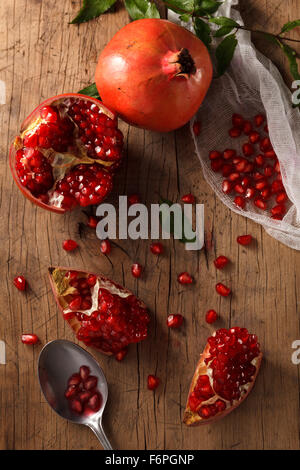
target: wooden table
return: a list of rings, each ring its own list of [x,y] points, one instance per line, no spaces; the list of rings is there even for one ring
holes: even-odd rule
[[[258,225],[229,211],[218,199],[203,179],[187,127],[166,136],[121,125],[125,132],[128,157],[118,178],[113,200],[120,194],[140,193],[147,205],[158,201],[159,194],[173,201],[191,190],[197,197],[197,201],[205,204],[205,231],[213,234],[213,248],[204,252],[187,252],[181,244],[173,240],[164,242],[165,254],[158,258],[150,254],[148,241],[117,241],[129,254],[115,247],[108,259],[99,253],[99,241],[91,230],[85,230],[79,239],[78,223],[86,220],[82,210],[61,216],[39,209],[24,198],[12,180],[7,159],[9,145],[23,119],[43,99],[62,92],[76,91],[92,81],[98,53],[113,35],[130,20],[121,5],[116,11],[79,27],[67,24],[79,9],[80,1],[7,0],[0,5],[1,29],[0,79],[6,82],[6,104],[1,105],[1,268],[2,290],[0,309],[0,338],[6,342],[7,365],[0,365],[0,449],[100,449],[99,443],[89,430],[65,422],[51,411],[40,392],[36,371],[38,354],[44,343],[57,338],[75,339],[58,311],[46,275],[48,265],[67,265],[102,273],[133,290],[147,303],[152,313],[151,336],[142,344],[131,347],[128,355],[122,363],[93,352],[103,368],[108,379],[110,394],[104,425],[115,449],[299,449],[299,368],[291,362],[291,343],[299,337],[299,308],[300,254],[276,242]],[[232,414],[214,425],[191,429],[182,425],[182,415],[192,374],[206,339],[212,330],[204,321],[205,311],[213,307],[220,311],[222,319],[217,326],[241,325],[258,334],[266,357],[254,390],[244,404]],[[285,21],[300,18],[300,6],[298,0],[243,0],[240,5],[247,26],[276,32]],[[259,49],[271,57],[290,82],[287,62],[271,44],[257,39]],[[167,313],[181,312],[187,319],[181,331],[169,331],[165,324]],[[220,276],[231,285],[234,293],[231,301],[217,296],[213,287]],[[223,274],[216,273],[212,260],[220,253],[229,255],[233,266]],[[43,343],[33,348],[24,346],[19,339],[22,332],[36,332]],[[196,284],[185,288],[177,284],[176,275],[184,270],[194,273]],[[26,293],[17,292],[11,280],[17,273],[25,274],[30,286]],[[236,243],[236,236],[250,232],[256,239],[254,246],[244,249]],[[67,238],[79,240],[80,250],[70,255],[62,250],[62,241]],[[147,390],[146,382],[149,372],[161,377],[161,385],[155,394]],[[145,275],[138,281],[131,276],[130,267],[133,260],[145,266]],[[289,33],[296,38],[300,38],[299,30]]]

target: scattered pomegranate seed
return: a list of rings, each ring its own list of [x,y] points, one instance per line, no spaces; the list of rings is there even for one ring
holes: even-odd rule
[[[231,290],[228,287],[221,283],[217,283],[216,286],[216,290],[219,295],[226,297],[230,295],[231,294]]]
[[[128,197],[128,202],[130,206],[134,204],[136,204],[140,203],[140,196],[137,194],[133,194],[129,196]]]
[[[256,127],[260,127],[265,120],[265,118],[263,114],[259,114],[254,117],[254,122],[256,126]]]
[[[251,235],[241,235],[243,236],[238,236],[237,238],[237,242],[240,244],[245,246],[250,244],[251,243],[253,238],[252,237]]]
[[[229,263],[229,259],[225,256],[221,255],[214,260],[214,264],[217,269],[222,269]]]
[[[142,270],[142,266],[140,264],[136,263],[134,263],[131,268],[132,275],[136,278],[139,278],[141,276]]]
[[[150,245],[150,249],[153,254],[158,255],[162,254],[164,250],[163,245],[159,242],[155,242],[157,243],[153,243]]]
[[[148,375],[147,384],[149,390],[154,390],[158,387],[160,383],[160,379],[157,377],[153,375]]]
[[[13,281],[14,284],[17,289],[23,291],[26,289],[26,280],[24,276],[20,275],[20,276],[15,277]]]
[[[89,216],[89,218],[87,224],[89,227],[94,229],[96,228],[99,221],[95,216]]]
[[[230,137],[235,138],[236,138],[240,137],[241,133],[241,129],[237,127],[232,127],[234,128],[231,128],[228,132],[230,136]]]
[[[222,154],[218,151],[214,150],[209,153],[209,159],[212,160],[217,160],[221,158],[222,156]]]
[[[71,239],[70,239],[63,241],[62,245],[64,250],[67,251],[71,251],[75,250],[78,246],[77,242]]]
[[[115,354],[115,359],[120,362],[121,361],[122,361],[127,354],[129,349],[125,348],[124,349]]]
[[[238,207],[243,208],[244,208],[246,204],[246,199],[245,201],[244,197],[240,196],[236,196],[234,200],[234,202]]]
[[[244,119],[240,114],[234,113],[232,116],[232,123],[234,127],[242,127],[244,123]]]
[[[111,251],[111,245],[109,241],[110,240],[102,240],[100,246],[100,250],[103,254],[108,255]]]
[[[183,272],[178,275],[177,279],[180,284],[189,284],[193,283],[193,279],[191,275],[186,272]]]
[[[187,194],[183,196],[182,196],[181,200],[183,201],[181,202],[187,203],[191,203],[189,204],[195,203],[195,196],[193,194],[189,193],[190,194]]]
[[[208,324],[211,324],[215,322],[218,318],[218,316],[215,310],[209,310],[206,314],[205,319]]]
[[[236,155],[236,150],[232,149],[226,149],[225,151],[224,149],[223,156],[224,160],[229,160],[235,157]]]
[[[38,343],[39,341],[39,339],[37,335],[35,334],[22,334],[21,339],[22,343],[25,344],[33,345]]]
[[[193,124],[193,131],[195,136],[199,136],[201,131],[201,123],[199,121],[195,121]]]
[[[254,131],[249,134],[249,140],[251,144],[253,144],[257,143],[260,139],[260,134],[258,132]]]
[[[184,320],[182,315],[180,314],[169,314],[167,318],[167,326],[170,328],[178,328],[182,325],[183,321]]]

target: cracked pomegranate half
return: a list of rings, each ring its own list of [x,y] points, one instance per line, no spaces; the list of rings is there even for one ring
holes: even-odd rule
[[[236,408],[249,394],[253,386],[260,367],[262,356],[256,335],[250,334],[246,328],[235,327],[228,329],[222,328],[214,332],[212,336],[208,338],[206,346],[200,357],[190,388],[183,421],[186,425],[191,426],[209,423],[225,416]]]
[[[22,193],[33,202],[46,209],[61,213],[79,206],[86,206],[101,203],[111,191],[113,186],[113,172],[119,166],[122,154],[123,136],[117,125],[117,116],[97,100],[80,94],[66,94],[50,98],[38,106],[22,124],[20,133],[15,139],[10,150],[10,164],[13,176]]]
[[[108,355],[115,355],[124,350],[130,343],[138,343],[146,338],[149,320],[147,308],[144,303],[135,296],[128,290],[103,276],[82,271],[59,267],[50,267],[49,271],[51,284],[56,300],[65,320],[69,323],[75,333],[78,340],[82,341],[85,345],[93,347]]]

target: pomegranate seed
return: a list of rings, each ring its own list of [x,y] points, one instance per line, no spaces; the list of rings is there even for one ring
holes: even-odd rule
[[[241,235],[243,236],[238,236],[237,238],[237,242],[242,245],[244,246],[249,245],[252,241],[252,236],[250,235]]]
[[[267,187],[263,189],[260,192],[260,194],[263,200],[266,201],[271,197],[271,191],[269,187]]]
[[[199,121],[195,121],[193,124],[193,131],[195,136],[199,136],[201,131],[201,123]]]
[[[170,328],[178,328],[182,325],[183,321],[183,316],[180,314],[169,314],[167,318],[167,326]]]
[[[274,172],[274,168],[270,165],[266,165],[264,169],[264,173],[266,177],[268,177],[272,176],[273,172]]]
[[[279,204],[275,206],[271,209],[271,214],[274,215],[281,215],[281,216],[285,214],[286,210],[286,208],[284,204]]]
[[[195,198],[193,194],[187,194],[183,196],[182,196],[181,200],[183,201],[181,202],[188,203],[195,203]]]
[[[221,283],[217,283],[216,286],[216,290],[219,295],[226,297],[230,295],[231,294],[231,290],[228,287]]]
[[[274,159],[274,161],[277,157],[275,151],[272,149],[270,150],[265,151],[264,156],[266,157],[264,158]]]
[[[87,284],[91,287],[92,287],[96,284],[97,280],[97,276],[92,274],[90,274],[87,279]]]
[[[137,194],[133,194],[129,196],[128,197],[128,202],[130,206],[134,204],[136,204],[140,203],[140,196]]]
[[[193,278],[187,272],[183,272],[178,275],[177,279],[180,284],[189,284],[193,283]]]
[[[234,172],[230,174],[228,178],[231,182],[234,182],[240,179],[240,174],[238,172]]]
[[[263,155],[260,154],[256,156],[255,159],[255,163],[258,167],[262,167],[264,165],[265,161],[265,159]]]
[[[234,187],[235,192],[239,194],[244,194],[246,190],[245,189],[242,185],[238,183],[238,185],[237,183]]]
[[[222,156],[222,154],[218,151],[213,150],[213,152],[212,150],[209,154],[209,159],[212,160],[217,160],[221,158]]]
[[[260,139],[260,134],[258,132],[254,131],[249,134],[249,140],[251,144],[253,144],[257,143]]]
[[[70,406],[71,410],[79,414],[81,414],[83,410],[83,408],[82,403],[78,400],[80,399],[74,399],[70,402]]]
[[[164,250],[163,247],[163,245],[159,242],[155,242],[157,243],[153,243],[150,245],[150,249],[153,254],[158,255],[162,254]]]
[[[128,350],[127,348],[124,349],[115,354],[115,359],[120,362],[121,361],[122,361],[127,354]]]
[[[281,169],[280,171],[280,166],[279,161],[276,161],[274,168],[275,172],[280,173]]]
[[[231,138],[236,138],[240,137],[241,133],[241,129],[237,127],[232,127],[234,128],[231,128],[228,132]]]
[[[73,318],[75,318],[75,313],[73,312],[63,312],[63,316],[65,320],[69,320]]]
[[[266,210],[267,206],[266,202],[262,199],[260,198],[256,198],[254,201],[254,203],[258,208],[262,210]]]
[[[276,201],[279,205],[280,204],[287,201],[288,198],[286,192],[284,191],[280,192],[279,192],[276,197]]]
[[[141,276],[142,270],[142,266],[140,264],[136,263],[132,265],[131,270],[132,274],[135,278],[139,278]]]
[[[283,183],[281,181],[277,180],[276,180],[272,182],[271,186],[271,190],[272,194],[276,194],[283,191],[284,189]]]
[[[214,260],[214,264],[217,269],[222,269],[229,263],[229,259],[226,257],[222,255],[221,255]]]
[[[89,216],[89,218],[87,224],[89,227],[95,229],[97,226],[98,222],[99,222],[97,218],[93,216]]]
[[[246,189],[245,198],[250,199],[254,198],[254,197],[256,193],[256,192],[255,188],[251,187],[250,187]]]
[[[240,114],[234,113],[232,116],[232,123],[234,127],[242,127],[244,123],[244,119]]]
[[[250,121],[244,121],[243,128],[243,132],[245,135],[249,135],[251,133],[252,129],[252,125]]]
[[[236,150],[232,149],[226,149],[225,151],[224,149],[223,156],[224,160],[229,160],[235,157],[236,155]]]
[[[222,191],[226,194],[230,194],[232,190],[232,183],[230,181],[226,180],[224,180],[222,184]]]
[[[222,168],[222,175],[225,177],[229,176],[232,172],[233,170],[234,172],[234,168],[232,164],[224,164]]]
[[[148,375],[147,384],[148,389],[150,390],[154,390],[158,387],[160,383],[160,379],[157,377],[153,375]]]
[[[220,157],[219,159],[212,160],[211,163],[211,168],[214,172],[218,172],[222,169],[223,165],[223,161]]]
[[[77,394],[78,390],[78,389],[75,385],[71,385],[71,386],[67,388],[67,391],[66,389],[64,396],[65,394],[65,398],[69,399],[73,397]]]
[[[242,147],[244,155],[247,156],[252,156],[254,154],[254,150],[253,146],[249,143],[244,143]]]
[[[63,242],[62,246],[65,251],[71,251],[75,250],[78,246],[77,242],[71,239],[70,239],[63,241]]]
[[[268,184],[267,180],[264,178],[261,179],[255,183],[255,187],[257,190],[261,190],[265,188]]]
[[[272,149],[270,148],[272,147],[270,139],[267,137],[263,138],[260,142],[260,149],[264,152],[266,152]]]
[[[38,343],[39,341],[39,339],[37,335],[35,334],[22,334],[21,339],[22,343],[25,344],[33,345]]]
[[[79,385],[82,381],[81,377],[79,373],[74,373],[68,380],[68,386],[75,386]]]
[[[246,177],[243,177],[241,181],[241,186],[242,184],[243,188],[247,189],[249,186],[251,181],[249,177],[245,176]]]
[[[254,118],[254,122],[256,127],[260,127],[265,120],[265,118],[263,114],[257,114]]]
[[[85,390],[90,390],[94,389],[97,385],[98,381],[97,377],[95,376],[90,375],[84,382],[84,386]]]
[[[94,411],[98,411],[100,407],[101,402],[100,398],[99,393],[95,393],[88,401],[87,405],[88,407],[89,408]]]
[[[248,162],[246,159],[242,158],[238,158],[236,162],[236,164],[234,160],[236,171],[240,173],[244,171]]]
[[[79,296],[76,296],[71,300],[69,304],[69,308],[73,311],[79,310],[81,306],[82,300],[83,299]]]
[[[271,218],[275,220],[282,220],[283,216],[281,215],[272,215]]]
[[[17,289],[23,291],[26,289],[26,280],[24,276],[20,275],[20,276],[15,277],[13,281],[14,284]]]
[[[100,250],[103,254],[108,255],[111,251],[111,245],[109,241],[110,240],[102,240],[100,244]]]
[[[244,198],[245,197],[240,196],[236,196],[234,200],[234,202],[238,207],[243,208],[245,207],[246,201]]]
[[[81,378],[84,382],[87,379],[90,374],[90,370],[88,366],[83,365],[83,366],[80,367],[79,372]]]
[[[211,324],[215,322],[218,318],[218,316],[215,310],[209,310],[206,314],[205,319],[208,324]]]

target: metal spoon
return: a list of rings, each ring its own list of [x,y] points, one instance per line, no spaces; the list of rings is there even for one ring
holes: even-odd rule
[[[38,363],[38,375],[41,389],[48,403],[58,415],[74,423],[83,424],[91,428],[96,435],[105,450],[113,450],[102,428],[102,416],[107,401],[108,393],[107,381],[103,372],[99,365],[93,357],[81,347],[67,340],[55,340],[46,344],[40,353]],[[67,400],[64,395],[68,379],[72,374],[78,372],[81,365],[87,365],[90,369],[92,374],[98,378],[98,389],[102,396],[102,401],[101,408],[95,413],[88,416],[82,415],[78,415],[70,410]]]

